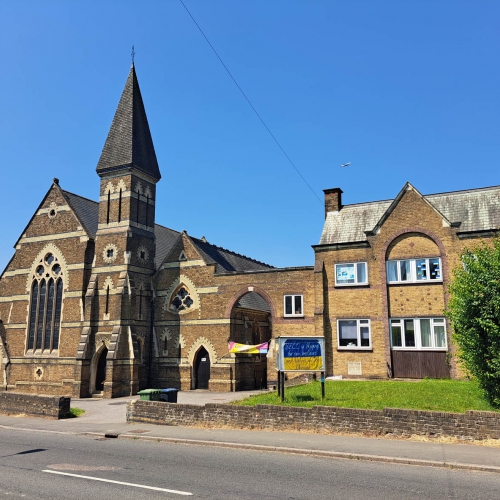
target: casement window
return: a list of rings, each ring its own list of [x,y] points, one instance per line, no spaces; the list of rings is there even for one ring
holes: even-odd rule
[[[408,283],[436,281],[442,281],[442,270],[440,258],[425,258],[421,259],[391,260],[387,262],[387,279],[388,283]]]
[[[284,317],[303,317],[303,295],[284,295]]]
[[[391,345],[393,349],[447,349],[445,318],[411,318],[407,319],[391,319]]]
[[[335,264],[335,284],[340,286],[359,285],[368,284],[367,263],[365,262],[360,262],[356,263]]]
[[[59,260],[53,253],[47,253],[38,263],[32,277],[30,296],[29,317],[27,341],[27,351],[47,354],[58,349],[63,295],[63,269]]]
[[[364,349],[371,348],[371,335],[370,320],[366,319],[352,319],[348,320],[338,320],[338,349]]]

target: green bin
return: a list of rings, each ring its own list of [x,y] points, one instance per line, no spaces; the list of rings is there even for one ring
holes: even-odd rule
[[[143,390],[138,392],[138,396],[139,395],[141,400],[148,401],[159,401],[160,399],[161,390],[157,389],[145,389]]]

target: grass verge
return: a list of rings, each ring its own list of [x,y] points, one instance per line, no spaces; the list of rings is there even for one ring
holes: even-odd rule
[[[276,392],[262,394],[232,403],[237,405],[252,406],[259,404],[268,404],[289,406],[310,407],[318,405],[371,409],[382,409],[386,407],[421,410],[454,412],[463,413],[467,410],[496,411],[485,400],[481,391],[475,382],[471,381],[425,379],[417,382],[391,381],[325,381],[325,400],[321,399],[321,382],[315,382],[285,389],[285,400],[282,404]]]
[[[69,418],[75,418],[85,413],[85,410],[81,408],[75,407],[71,407],[70,410],[70,414]]]

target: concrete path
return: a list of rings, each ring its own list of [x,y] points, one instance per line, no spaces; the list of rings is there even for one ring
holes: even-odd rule
[[[241,447],[264,451],[292,453],[351,459],[358,459],[441,467],[449,467],[488,471],[500,473],[500,448],[460,444],[445,444],[434,442],[417,442],[405,440],[369,438],[303,433],[245,430],[199,428],[145,424],[128,424],[125,417],[126,403],[138,397],[134,396],[109,400],[87,399],[72,399],[72,406],[85,409],[86,413],[78,418],[57,421],[40,419],[0,416],[0,428],[24,429],[28,431],[51,432],[70,434],[84,434],[101,438],[106,436],[113,437],[204,445],[208,446]],[[259,391],[228,393],[217,393],[206,391],[188,391],[179,393],[177,402],[202,405],[212,402],[225,403],[246,397]]]

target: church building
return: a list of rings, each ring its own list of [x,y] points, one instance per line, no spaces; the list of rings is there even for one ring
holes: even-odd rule
[[[280,336],[325,336],[327,374],[353,378],[422,377],[460,377],[454,356],[449,323],[443,313],[446,303],[446,289],[462,249],[481,239],[490,239],[500,228],[500,186],[424,196],[408,182],[395,199],[343,206],[339,188],[325,190],[325,223],[319,244],[314,246],[314,266],[277,268],[156,223],[156,185],[161,176],[134,66],[132,65],[96,169],[100,182],[98,202],[65,191],[56,178],[15,245],[15,253],[0,278],[0,390],[81,397],[115,397],[135,394],[146,387],[170,387],[227,391],[265,388],[276,380],[275,339]],[[253,345],[269,342],[268,354],[229,354],[228,342]]]

